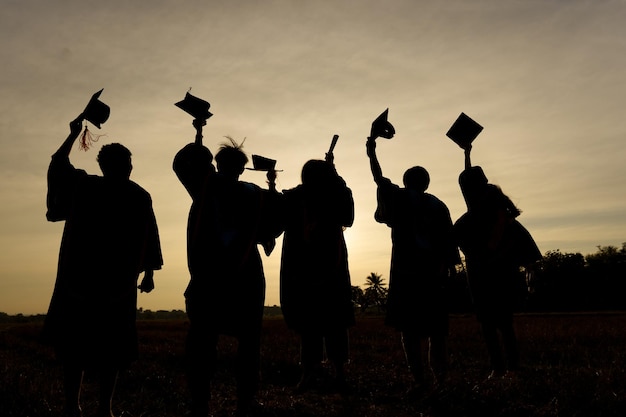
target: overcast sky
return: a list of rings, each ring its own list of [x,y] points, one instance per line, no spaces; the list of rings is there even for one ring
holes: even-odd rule
[[[75,166],[99,175],[95,158],[102,143],[121,142],[132,151],[134,168],[131,178],[151,193],[160,230],[165,266],[155,274],[156,291],[138,296],[143,309],[184,309],[183,292],[188,280],[185,250],[186,219],[191,201],[170,167],[174,154],[195,136],[190,117],[172,104],[188,92],[210,101],[213,115],[205,128],[205,144],[215,151],[226,135],[245,142],[244,150],[278,160],[279,190],[297,186],[302,165],[309,159],[323,158],[334,133],[341,137],[335,151],[336,168],[354,192],[357,220],[346,232],[353,285],[361,285],[373,271],[388,279],[391,243],[389,228],[374,221],[375,189],[364,147],[372,120],[386,108],[397,133],[392,140],[379,139],[378,152],[384,175],[399,184],[406,168],[422,164],[431,174],[430,192],[446,202],[455,221],[466,209],[457,182],[463,163],[463,151],[444,135],[459,113],[465,112],[485,127],[474,143],[473,160],[524,211],[519,219],[532,233],[542,251],[594,253],[598,245],[620,246],[626,239],[626,186],[624,98],[626,94],[626,3],[621,0],[494,0],[400,1],[341,0],[301,2],[282,0],[246,1],[84,1],[4,0],[0,17],[0,145],[0,191],[3,203],[0,207],[0,311],[12,314],[46,313],[52,291],[63,224],[45,221],[46,172],[50,157],[69,133],[68,123],[81,112],[92,94],[104,87],[101,100],[111,107],[111,117],[97,133],[107,134],[87,153],[74,148],[70,157]],[[272,256],[264,259],[267,281],[266,305],[277,304],[281,240]],[[246,170],[241,179],[265,186],[264,175]]]

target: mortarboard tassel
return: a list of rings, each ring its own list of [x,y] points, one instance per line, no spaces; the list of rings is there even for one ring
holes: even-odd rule
[[[85,129],[80,139],[79,145],[79,149],[85,151],[86,151],[91,147],[93,143],[98,141],[101,136],[107,136],[103,134],[99,135],[92,135],[90,131],[89,130],[87,125],[85,125]]]

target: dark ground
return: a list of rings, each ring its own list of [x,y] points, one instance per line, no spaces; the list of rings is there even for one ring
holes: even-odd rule
[[[350,332],[351,354],[348,375],[351,391],[348,395],[340,395],[325,387],[323,379],[320,388],[301,395],[293,395],[292,389],[299,377],[297,337],[287,329],[280,317],[265,320],[262,359],[262,384],[258,398],[264,404],[255,414],[262,417],[375,416],[599,416],[626,416],[626,313],[600,314],[523,315],[515,318],[524,367],[514,379],[487,381],[488,368],[486,355],[475,319],[469,316],[456,316],[451,319],[449,380],[442,389],[409,400],[404,394],[410,381],[397,332],[383,326],[381,318],[361,318]],[[127,417],[154,417],[185,416],[188,398],[182,370],[183,346],[187,326],[185,320],[139,321],[140,359],[120,375],[114,405],[117,415]],[[51,351],[38,343],[40,323],[2,324],[0,328],[0,417],[36,417],[60,415],[62,405],[60,368]],[[236,340],[224,337],[220,342],[220,362],[214,385],[212,405],[214,417],[230,416],[235,408],[233,368]],[[82,398],[85,417],[95,408],[96,387],[91,376],[87,373]]]

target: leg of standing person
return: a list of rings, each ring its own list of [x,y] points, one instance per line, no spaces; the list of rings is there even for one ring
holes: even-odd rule
[[[434,334],[429,339],[429,363],[435,379],[435,385],[441,385],[445,380],[447,376],[448,367],[447,334]]]
[[[518,344],[513,324],[513,316],[509,314],[505,319],[501,326],[502,342],[506,357],[506,369],[509,371],[516,372],[519,368],[520,357]]]
[[[209,404],[211,396],[210,387],[210,382],[216,368],[218,335],[210,331],[208,324],[201,314],[196,314],[193,308],[190,308],[190,303],[187,303],[187,310],[189,318],[189,329],[186,342],[186,376],[191,398],[191,417],[207,417],[209,410]]]
[[[434,378],[434,386],[442,385],[447,377],[448,367],[448,356],[447,345],[449,330],[449,320],[448,311],[446,307],[446,298],[444,292],[436,292],[438,300],[431,310],[432,315],[429,320],[430,324],[429,329],[430,336],[428,340],[428,362]]]
[[[414,332],[410,331],[403,331],[401,334],[401,338],[402,344],[409,369],[413,377],[416,388],[420,388],[425,384],[424,373],[424,368],[422,354],[422,338]]]
[[[68,417],[80,417],[82,414],[80,404],[80,395],[83,376],[84,373],[82,367],[77,363],[71,360],[65,360],[63,368],[64,376],[65,415]]]
[[[116,384],[118,374],[118,370],[114,367],[106,367],[98,370],[99,394],[99,404],[97,414],[98,417],[113,417],[112,406],[112,402]]]
[[[328,358],[334,367],[335,375],[335,388],[340,392],[345,392],[347,389],[347,385],[345,373],[345,365],[347,364],[349,357],[349,341],[348,330],[345,328],[330,329],[326,334],[325,341]]]
[[[260,378],[260,353],[261,331],[260,327],[242,333],[238,338],[237,361],[236,369],[237,391],[237,416],[247,416],[252,405],[259,386]]]
[[[503,375],[505,371],[505,363],[499,338],[497,327],[493,319],[484,319],[481,323],[481,328],[486,345],[490,361],[491,371],[490,377],[499,377]]]
[[[310,388],[313,382],[315,372],[317,371],[323,358],[324,340],[322,335],[317,332],[308,331],[301,332],[300,358],[302,370],[302,375],[295,389],[296,393],[300,393],[304,392]]]

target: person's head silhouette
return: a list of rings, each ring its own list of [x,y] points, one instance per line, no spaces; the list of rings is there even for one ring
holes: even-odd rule
[[[459,176],[459,182],[468,210],[483,210],[485,206],[484,198],[488,183],[488,180],[484,172],[480,166],[472,166],[465,169]]]
[[[226,143],[221,146],[215,157],[218,172],[226,178],[233,180],[237,180],[239,176],[243,173],[244,168],[248,161],[248,157],[242,149],[243,143],[239,145],[233,139],[229,138],[231,143]]]
[[[333,169],[332,165],[322,160],[309,160],[304,164],[301,175],[302,184],[313,187],[322,187],[328,184],[333,178]]]
[[[403,176],[403,182],[404,186],[408,189],[417,191],[421,192],[425,192],[428,187],[430,182],[430,178],[428,173],[426,169],[420,166],[415,166],[406,170]]]
[[[512,218],[519,216],[521,212],[507,195],[503,193],[502,189],[498,186],[489,182],[480,166],[473,166],[463,172],[460,176],[459,181],[468,209],[468,210],[484,214],[495,213],[499,211],[506,213],[507,217]]]
[[[100,151],[97,157],[97,161],[104,176],[110,178],[128,179],[132,170],[131,153],[126,147],[118,143],[112,143],[103,146]]]

